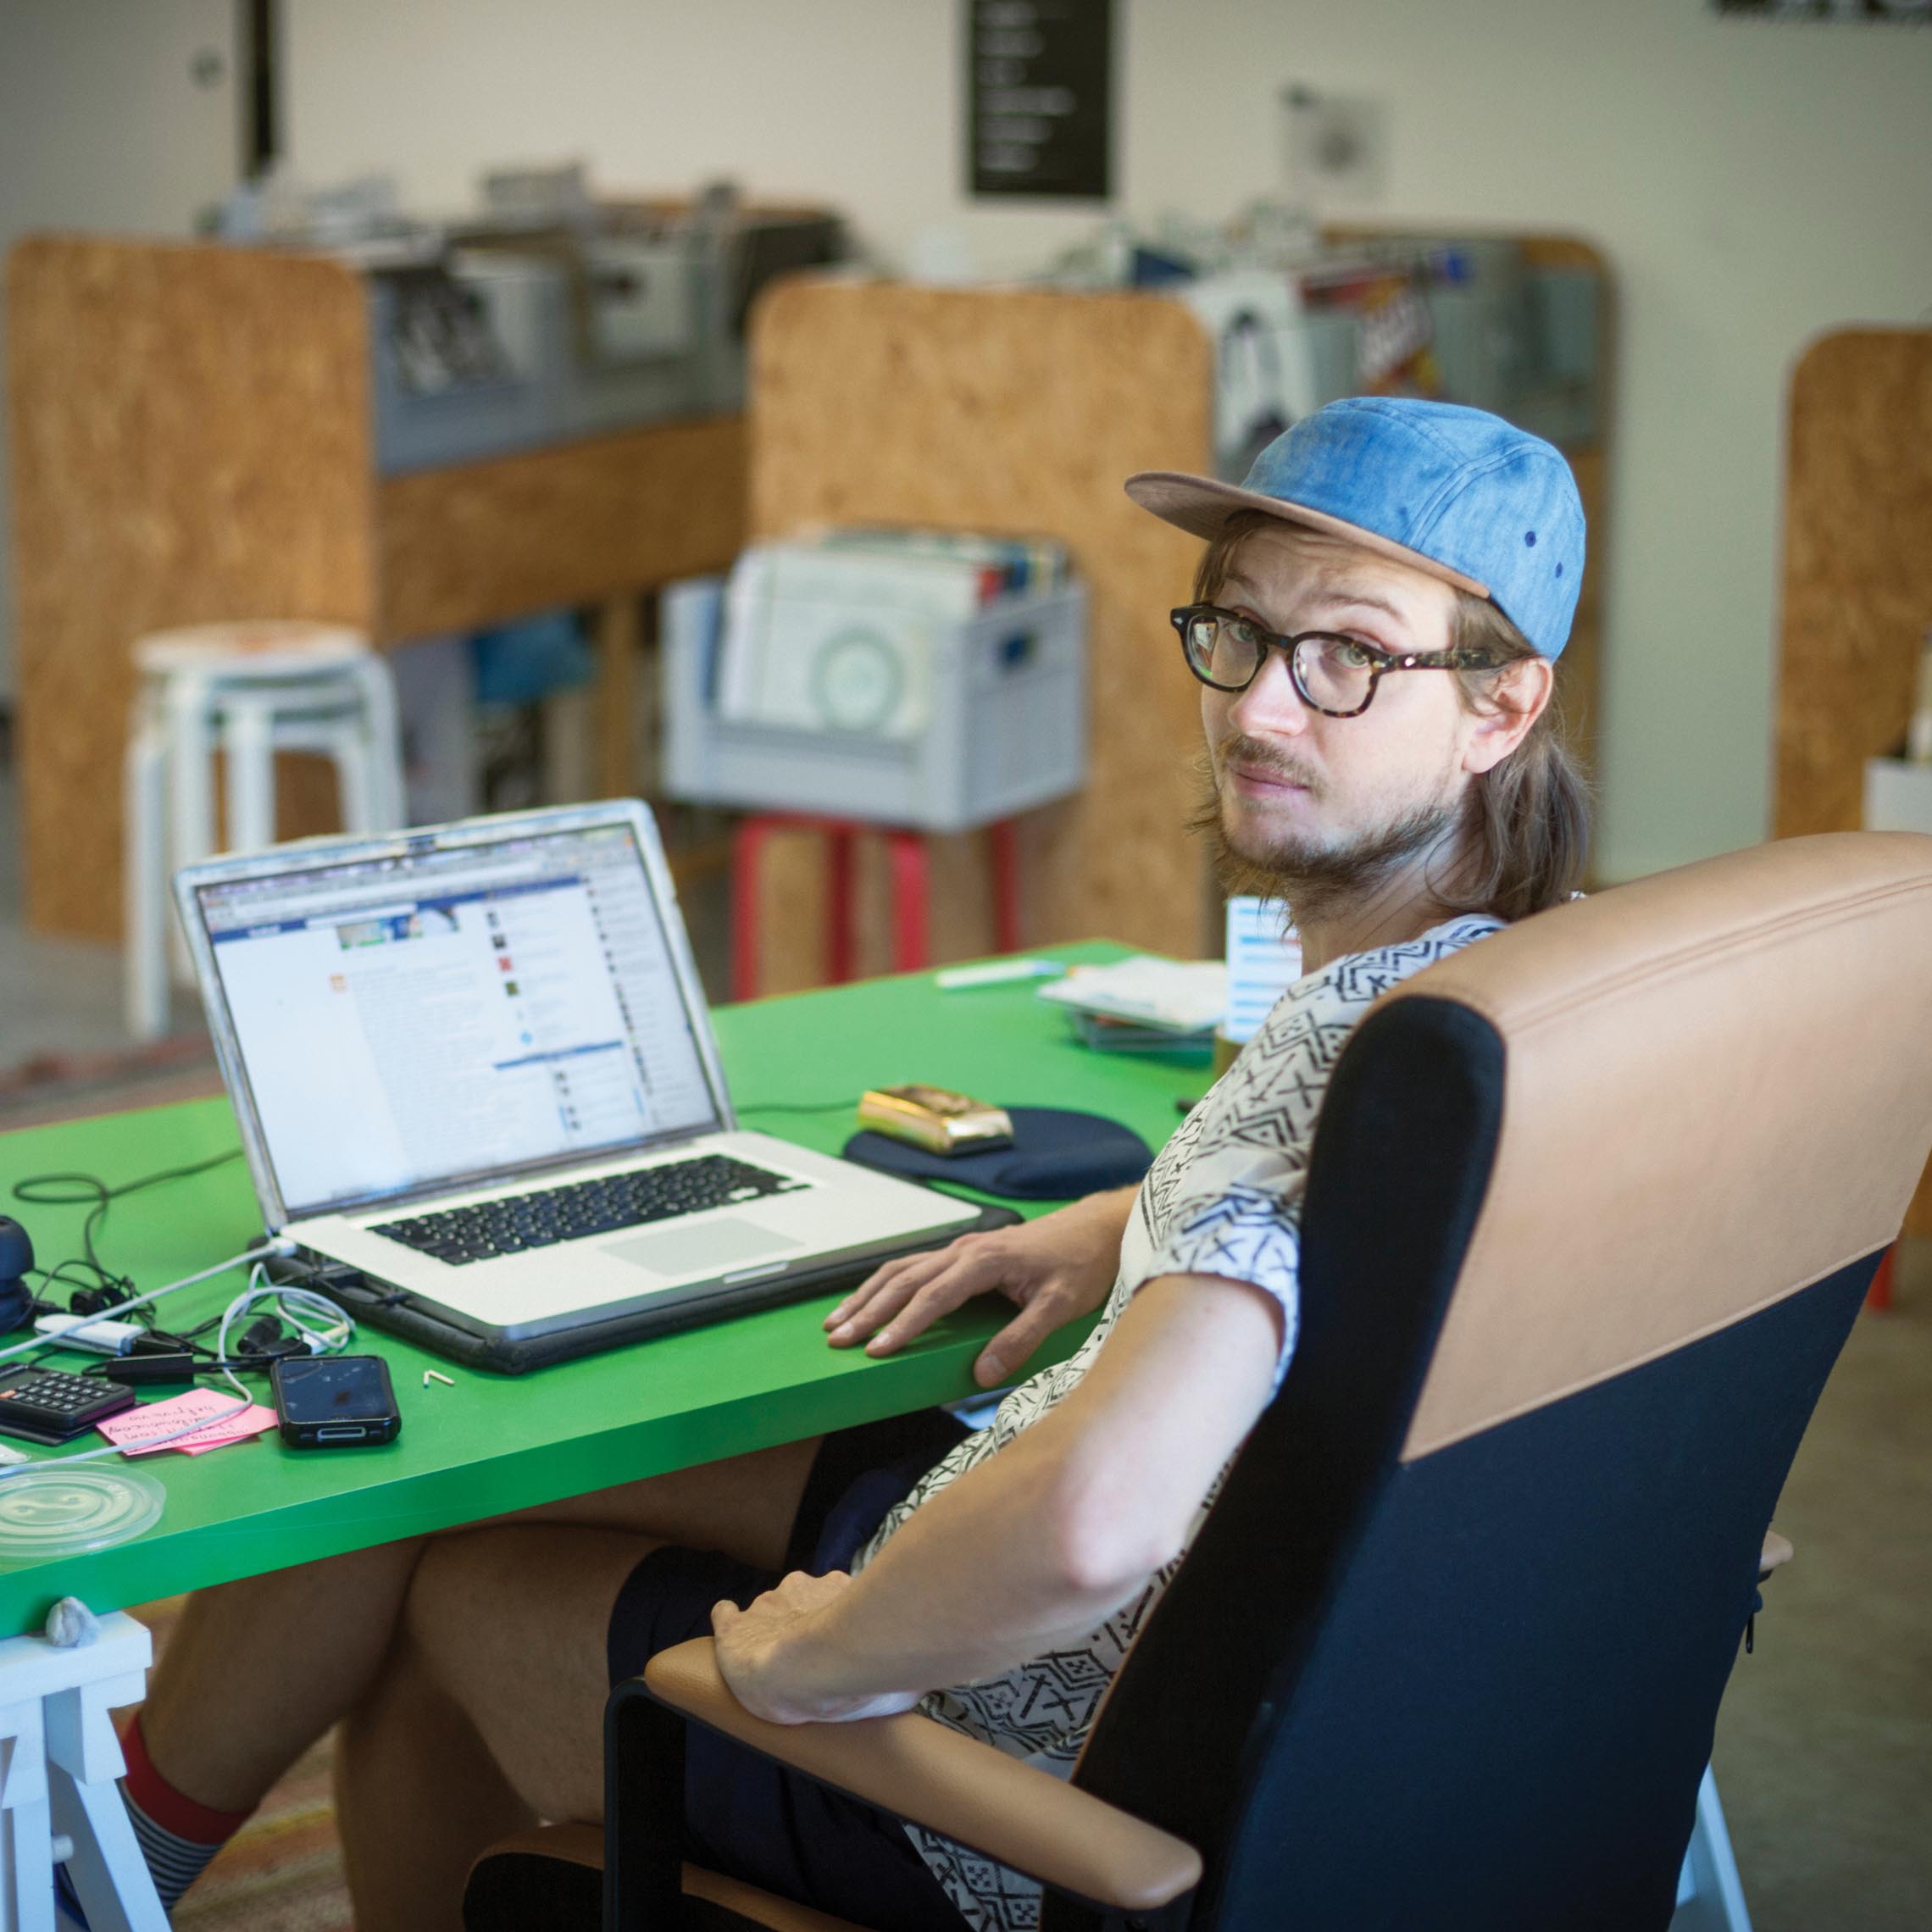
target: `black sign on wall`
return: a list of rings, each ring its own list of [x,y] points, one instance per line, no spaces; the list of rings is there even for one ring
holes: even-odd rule
[[[1111,192],[1113,0],[967,0],[969,188],[975,195],[1105,198]]]

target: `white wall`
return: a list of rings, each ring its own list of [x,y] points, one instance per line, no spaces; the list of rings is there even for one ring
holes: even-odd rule
[[[1613,488],[1602,869],[1624,876],[1759,838],[1767,828],[1782,397],[1789,366],[1809,336],[1847,319],[1916,320],[1932,310],[1932,30],[1721,20],[1697,0],[1123,0],[1120,202],[1139,217],[1170,207],[1216,217],[1279,183],[1278,86],[1291,77],[1384,100],[1393,143],[1380,217],[1578,230],[1605,247],[1620,277],[1623,330]],[[959,222],[987,268],[1025,267],[1091,223],[1089,209],[975,209],[961,196],[958,0],[288,0],[289,134],[295,163],[314,179],[391,169],[414,204],[462,204],[486,163],[584,155],[608,185],[665,188],[729,172],[753,191],[828,199],[889,252],[935,219]]]
[[[0,0],[0,258],[23,232],[58,228],[186,235],[199,208],[224,195],[236,178],[240,140],[232,75],[233,0]],[[0,536],[0,702],[12,695],[10,544]],[[8,479],[3,419],[0,419],[0,534],[8,528]],[[202,53],[217,56],[221,69],[197,80],[193,64]],[[0,368],[4,358],[4,307],[0,304]]]

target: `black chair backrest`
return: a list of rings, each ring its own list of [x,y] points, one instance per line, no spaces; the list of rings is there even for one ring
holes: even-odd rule
[[[1784,842],[1659,875],[1528,920],[1408,982],[1371,1011],[1337,1066],[1314,1146],[1302,1237],[1301,1326],[1291,1369],[1105,1702],[1075,1780],[1196,1843],[1208,1863],[1190,1929],[1665,1927],[1718,1705],[1753,1600],[1762,1537],[1810,1413],[1932,1145],[1932,838],[1858,833]],[[1047,1928],[1080,1916],[1050,1899]]]

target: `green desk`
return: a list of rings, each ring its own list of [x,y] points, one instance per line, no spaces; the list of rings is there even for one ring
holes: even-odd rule
[[[471,1371],[368,1330],[363,1340],[389,1358],[405,1424],[395,1445],[336,1452],[290,1452],[273,1435],[194,1457],[163,1451],[141,1462],[169,1491],[164,1516],[143,1536],[108,1550],[0,1569],[0,1636],[38,1628],[53,1599],[71,1593],[103,1612],[971,1395],[970,1363],[1001,1318],[994,1304],[963,1309],[896,1357],[880,1362],[826,1346],[819,1324],[831,1299],[820,1296],[510,1379]],[[1205,1089],[1207,1068],[1092,1052],[1072,1041],[1059,1011],[1036,999],[1031,981],[945,994],[922,974],[719,1009],[715,1017],[724,1063],[743,1124],[835,1151],[851,1130],[850,1104],[866,1086],[920,1079],[1008,1103],[1071,1106],[1123,1120],[1158,1149],[1177,1123],[1174,1100]],[[224,1151],[237,1143],[229,1105],[220,1098],[0,1135],[0,1211],[18,1212],[45,1266],[78,1251],[81,1210],[17,1206],[9,1193],[20,1176],[78,1169],[114,1184]],[[98,1242],[104,1260],[149,1289],[241,1250],[260,1233],[251,1188],[240,1160],[114,1203]],[[242,1285],[232,1273],[164,1301],[156,1317],[166,1327],[215,1313]],[[1053,950],[1053,957],[1091,961],[1119,957],[1122,947],[1091,942]],[[848,1102],[822,1113],[778,1112],[776,1107]],[[430,1366],[452,1375],[455,1386],[423,1383]],[[1070,1330],[1056,1339],[1062,1355],[1080,1339]]]

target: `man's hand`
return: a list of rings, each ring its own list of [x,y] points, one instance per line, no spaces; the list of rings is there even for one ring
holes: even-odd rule
[[[727,1600],[717,1603],[711,1611],[718,1663],[725,1682],[741,1703],[755,1716],[785,1724],[847,1720],[894,1714],[914,1707],[923,1692],[842,1695],[813,1684],[809,1663],[813,1639],[824,1624],[827,1612],[852,1583],[851,1575],[839,1571],[816,1577],[795,1571],[742,1611]]]
[[[997,1291],[1016,1303],[1022,1312],[991,1341],[974,1364],[974,1379],[985,1388],[995,1388],[1010,1379],[1055,1329],[1102,1306],[1118,1271],[1121,1239],[1135,1195],[1131,1189],[1096,1196],[1025,1224],[961,1236],[944,1249],[887,1262],[824,1319],[831,1346],[845,1348],[864,1340],[869,1355],[886,1356],[976,1295]]]

